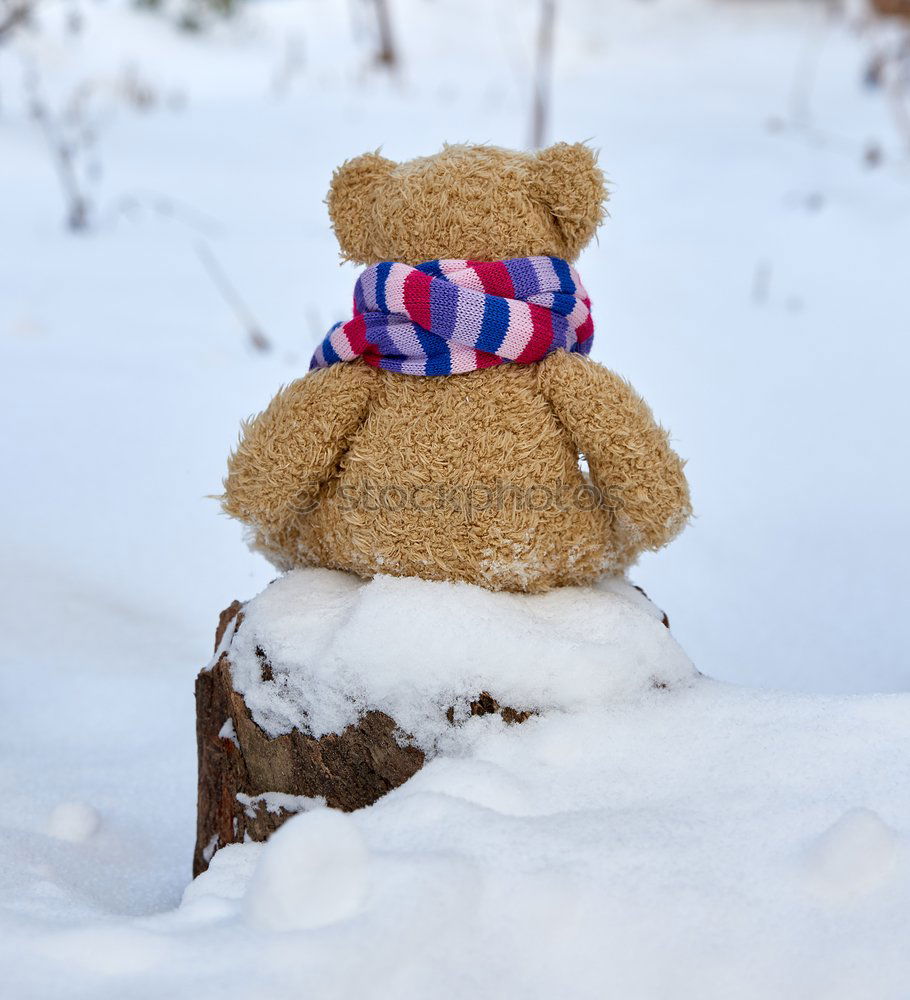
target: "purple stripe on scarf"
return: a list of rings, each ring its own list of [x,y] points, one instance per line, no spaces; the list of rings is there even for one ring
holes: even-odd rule
[[[553,349],[567,349],[569,337],[569,324],[565,317],[557,313],[551,313],[551,317],[554,334],[553,345]]]
[[[391,316],[376,312],[365,313],[366,335],[367,343],[373,346],[377,354],[384,358],[394,359],[401,354],[389,330]]]
[[[555,291],[559,286],[558,278],[549,257],[534,257],[528,259],[535,271],[538,281],[539,289],[551,292]]]
[[[524,301],[540,290],[540,282],[536,271],[532,263],[526,258],[516,258],[504,262],[514,286],[516,298]]]
[[[458,312],[459,287],[440,277],[433,281],[431,285],[430,302],[432,322],[432,332],[445,339],[451,339],[455,328]]]

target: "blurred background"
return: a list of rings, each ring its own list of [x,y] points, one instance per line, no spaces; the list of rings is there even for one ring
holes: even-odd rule
[[[610,218],[578,266],[595,304],[595,357],[634,382],[686,458],[698,518],[670,549],[645,559],[632,575],[668,613],[678,639],[703,672],[730,682],[820,692],[890,692],[910,687],[905,631],[908,602],[908,360],[910,352],[910,3],[899,0],[705,0],[0,0],[0,371],[4,416],[1,502],[4,684],[31,727],[60,727],[68,704],[118,739],[118,725],[136,735],[151,704],[174,705],[175,763],[192,770],[192,677],[206,659],[219,609],[256,593],[275,575],[213,501],[242,418],[263,408],[279,386],[305,373],[312,348],[332,322],[347,317],[356,268],[341,265],[323,201],[334,166],[377,146],[395,160],[434,152],[447,140],[521,147],[585,139],[597,148],[611,185]],[[52,703],[35,690],[34,677],[63,694]]]

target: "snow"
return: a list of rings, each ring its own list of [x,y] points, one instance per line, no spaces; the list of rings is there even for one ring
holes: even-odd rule
[[[345,814],[324,808],[292,818],[274,833],[260,854],[244,897],[246,915],[253,926],[280,931],[312,929],[351,919],[362,909],[367,894],[368,854],[363,838],[355,822]]]
[[[246,795],[242,793],[237,793],[237,798],[250,818],[255,818],[259,809],[264,808],[268,813],[277,814],[281,812],[294,813],[303,812],[317,807],[326,805],[325,800],[320,797],[310,797],[270,791],[255,795]]]
[[[575,713],[624,700],[658,686],[670,688],[690,682],[697,672],[661,621],[663,615],[627,582],[615,578],[592,587],[562,588],[540,595],[494,593],[469,585],[380,576],[366,583],[344,573],[321,569],[302,569],[288,573],[246,604],[229,651],[234,688],[243,695],[255,722],[272,738],[300,727],[318,737],[343,731],[373,709],[387,713],[419,747],[428,752],[452,734],[445,713],[454,708],[457,722],[467,716],[469,703],[483,692],[517,711]]]
[[[219,738],[226,740],[239,747],[239,742],[237,738],[235,727],[232,719],[227,718],[218,733]]]
[[[413,779],[371,807],[341,820],[363,874],[345,887],[343,843],[321,882],[307,852],[332,847],[317,803],[307,806],[271,876],[255,874],[278,841],[222,848],[203,878],[189,882],[196,809],[193,677],[209,656],[218,610],[264,590],[272,576],[213,502],[239,422],[305,369],[312,347],[348,306],[356,270],[339,266],[322,201],[333,166],[369,148],[403,159],[460,139],[525,144],[536,20],[520,0],[398,0],[390,6],[405,62],[392,80],[368,66],[367,5],[259,0],[237,22],[191,37],[122,2],[43,4],[40,30],[0,46],[0,393],[4,402],[0,635],[0,992],[14,1000],[321,996],[418,997],[904,997],[910,968],[905,941],[910,899],[910,679],[905,622],[908,598],[906,265],[910,164],[886,95],[860,85],[869,57],[893,30],[822,3],[561,0],[558,9],[551,137],[593,140],[614,185],[610,220],[579,263],[598,321],[594,357],[626,375],[646,397],[686,458],[698,517],[675,544],[637,566],[633,576],[669,614],[675,638],[704,676],[660,690],[629,672],[616,690],[593,686],[595,659],[614,637],[651,634],[661,663],[673,641],[626,589],[591,595],[606,616],[578,626],[580,610],[554,607],[550,626],[504,601],[502,628],[515,638],[500,680],[546,707],[519,727],[472,716]],[[412,684],[439,700],[448,638],[483,654],[486,639],[428,609],[418,587],[381,580],[337,590],[351,618],[312,666],[376,664],[354,699],[388,698],[433,739],[393,662],[414,633],[435,657]],[[32,65],[53,112],[62,112],[85,79],[97,142],[87,173],[96,209],[91,232],[65,233],[59,183],[21,82]],[[211,247],[274,346],[258,353],[202,267],[197,244]],[[299,928],[274,930],[253,919],[257,893]],[[431,616],[422,623],[382,620],[381,597]],[[130,104],[130,72],[156,96],[142,112]],[[479,682],[478,666],[457,663],[459,684]],[[71,37],[62,23],[78,7],[84,29]],[[539,654],[527,679],[515,667],[530,649]],[[459,596],[478,615],[490,595]],[[336,726],[353,710],[339,701],[332,709]],[[385,645],[365,648],[371,621]]]
[[[901,860],[900,855],[907,849],[899,835],[885,823],[877,813],[867,808],[854,808],[847,812],[811,846],[807,861],[808,873],[818,892],[834,899],[871,894],[888,883]],[[905,868],[908,862],[905,857],[903,863]]]
[[[343,997],[501,996],[504,982],[514,996],[900,996],[906,982],[907,958],[901,932],[910,900],[910,763],[906,705],[903,697],[824,698],[753,692],[704,679],[674,692],[655,690],[637,701],[574,714],[554,712],[509,728],[490,715],[466,720],[460,756],[440,756],[373,807],[347,816],[317,809],[290,820],[269,844],[233,845],[217,851],[209,871],[189,886],[178,908],[126,921],[95,922],[77,938],[92,957],[63,961],[73,930],[44,930],[26,954],[53,952],[71,977],[69,986],[105,995],[173,996],[202,984],[204,995],[240,995],[238,982],[281,997],[307,993]],[[46,986],[60,967],[30,970],[31,981]],[[850,819],[857,807],[881,818]]]
[[[80,802],[62,803],[55,807],[48,821],[47,832],[50,836],[66,841],[77,842],[83,842],[87,840],[97,831],[101,821],[97,811],[90,805]]]

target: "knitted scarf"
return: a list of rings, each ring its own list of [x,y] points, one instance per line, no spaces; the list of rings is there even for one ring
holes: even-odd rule
[[[593,332],[589,298],[575,270],[563,259],[539,256],[492,262],[457,260],[433,260],[413,268],[401,263],[383,262],[367,268],[355,282],[353,319],[333,326],[313,355],[311,370],[362,357],[370,366],[412,375],[443,375],[463,373],[511,362],[530,365],[558,349],[587,354],[591,348]]]

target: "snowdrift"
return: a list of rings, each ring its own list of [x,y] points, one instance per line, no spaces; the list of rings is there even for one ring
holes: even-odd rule
[[[177,913],[161,916],[161,927],[198,927],[202,934],[243,938],[237,963],[265,948],[274,981],[329,997],[688,996],[713,997],[900,996],[908,967],[901,934],[910,900],[908,699],[899,695],[846,700],[734,689],[700,676],[665,626],[661,612],[625,580],[534,596],[489,593],[473,587],[384,578],[365,583],[325,570],[289,573],[245,606],[225,631],[208,672],[229,667],[251,724],[277,744],[305,728],[314,742],[337,740],[375,712],[396,721],[388,736],[421,759],[410,775],[368,807],[349,813],[327,808],[318,796],[293,797],[264,789],[240,803],[284,821],[268,841],[212,845],[209,868],[187,888]],[[521,725],[509,725],[502,713],[473,711],[479,692],[522,713]],[[221,739],[238,740],[232,723]]]

